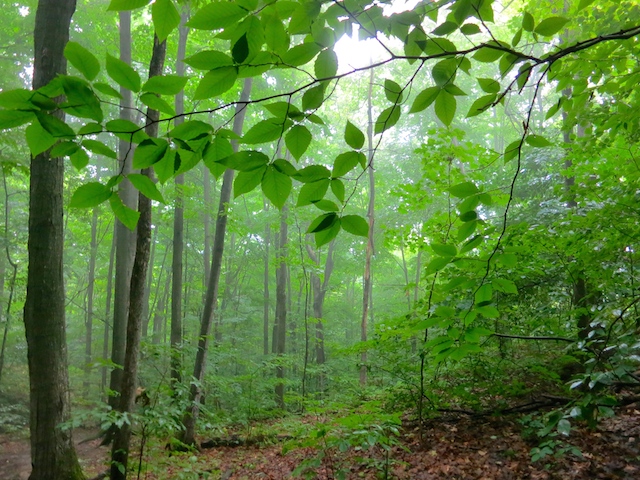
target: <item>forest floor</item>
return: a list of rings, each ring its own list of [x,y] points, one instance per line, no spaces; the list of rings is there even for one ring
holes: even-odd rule
[[[556,446],[556,451],[565,448],[567,453],[556,457],[552,454],[532,464],[530,451],[537,444],[523,440],[523,426],[516,415],[496,417],[448,414],[429,421],[420,440],[416,426],[407,425],[400,430],[399,444],[392,447],[387,461],[382,450],[348,450],[341,453],[337,447],[323,451],[310,448],[297,448],[283,454],[283,444],[277,440],[260,444],[216,447],[189,453],[169,454],[159,445],[151,448],[138,478],[137,467],[130,477],[149,480],[206,478],[227,480],[280,479],[290,478],[293,470],[305,460],[309,463],[308,475],[300,478],[329,479],[340,478],[355,479],[570,479],[640,479],[640,411],[636,404],[619,410],[616,417],[602,421],[596,429],[574,428],[564,444]],[[0,434],[0,480],[27,480],[30,470],[28,439],[12,434]],[[99,446],[99,440],[82,441],[95,436],[96,430],[81,429],[74,432],[82,465],[88,476],[93,477],[106,470],[108,448]],[[574,446],[582,453],[579,457],[569,452]],[[138,465],[135,453],[131,461]],[[313,419],[308,419],[312,429]]]

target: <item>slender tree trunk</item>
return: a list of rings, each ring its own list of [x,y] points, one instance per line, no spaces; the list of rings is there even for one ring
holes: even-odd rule
[[[183,196],[184,174],[180,174],[175,179],[176,196],[175,203],[173,231],[172,274],[171,305],[171,331],[170,335],[171,355],[171,378],[173,382],[181,382],[181,360],[179,348],[182,343],[182,301],[183,279],[184,231],[184,213]],[[189,30],[185,25],[189,17],[189,9],[186,3],[182,9],[176,65],[176,73],[180,76],[185,75],[185,66],[184,61]],[[178,116],[184,113],[184,90],[175,97],[175,109]],[[183,122],[183,117],[179,116],[174,120],[176,126]]]
[[[123,372],[122,386],[119,407],[120,414],[132,412],[135,400],[139,350],[140,348],[141,330],[145,284],[150,253],[151,233],[151,200],[144,195],[139,195],[138,202],[138,210],[140,214],[137,226],[136,253],[132,270],[130,290],[130,301],[127,325],[127,338]],[[125,480],[127,469],[131,431],[131,424],[126,422],[115,432],[112,449],[110,480]],[[160,43],[154,34],[153,51],[149,69],[149,78],[162,74],[166,51],[166,40]],[[146,132],[150,137],[157,137],[158,127],[159,112],[148,108]],[[153,180],[153,170],[149,168],[144,168],[141,173]]]
[[[209,170],[203,162],[203,178],[204,200],[203,225],[204,231],[204,250],[203,254],[204,272],[203,282],[206,289],[206,287],[210,272],[211,258],[211,217],[210,212],[212,209],[211,186],[211,176]]]
[[[67,357],[63,263],[63,209],[64,163],[61,158],[51,158],[48,150],[31,159],[28,236],[28,273],[24,316],[30,384],[30,434],[32,469],[30,480],[61,479],[84,479],[78,460],[70,431],[61,429],[60,424],[68,420],[70,403]],[[66,73],[66,60],[62,53],[68,41],[70,21],[75,9],[75,0],[40,0],[35,13],[33,88],[37,89],[47,84],[58,75]],[[57,111],[56,115],[63,119],[63,111]]]
[[[270,308],[269,275],[269,260],[271,236],[271,226],[268,220],[265,226],[264,238],[265,246],[264,253],[263,296],[263,355],[269,355],[269,312]],[[263,202],[263,208],[265,212],[268,212],[269,204],[265,199]]]
[[[94,208],[92,217],[91,228],[90,254],[89,265],[87,291],[86,333],[85,336],[85,358],[84,373],[85,377],[83,386],[85,398],[89,393],[91,365],[92,359],[92,341],[93,319],[93,302],[95,279],[95,268],[97,252],[97,234],[98,212],[97,208]]]
[[[130,280],[134,256],[135,234],[116,218],[116,259],[111,358],[113,363],[120,366],[124,365],[124,359],[126,344],[126,330],[128,313]],[[131,11],[121,11],[119,17],[120,60],[131,65]],[[119,155],[119,165],[121,174],[125,176],[131,172],[132,152],[132,145],[124,140],[120,140],[118,145]],[[120,184],[118,193],[124,204],[131,208],[135,208],[137,193],[126,177]],[[132,92],[121,87],[120,119],[132,121]],[[121,389],[123,369],[119,368],[112,368],[110,378],[110,392],[120,393]],[[117,395],[109,396],[109,405],[116,409],[119,399]],[[102,443],[106,444],[112,440],[109,432]]]
[[[158,225],[155,225],[155,229],[152,225],[152,237],[150,251],[150,258],[149,260],[150,270],[147,276],[143,302],[142,325],[142,332],[141,337],[146,338],[148,334],[148,327],[151,315],[149,307],[150,299],[150,295],[153,284],[154,275],[153,274],[153,267],[155,263],[155,259],[158,235],[159,229]],[[159,283],[156,287],[156,292],[160,290]],[[157,295],[153,300],[157,302]],[[164,258],[162,266],[164,269]],[[166,256],[166,249],[165,251],[165,258]]]
[[[279,358],[285,354],[286,340],[287,297],[286,293],[287,277],[287,246],[288,232],[287,217],[288,209],[285,204],[281,213],[278,247],[278,266],[276,272],[276,302],[275,321],[274,352]],[[275,392],[276,402],[279,408],[285,409],[284,392],[284,383],[280,381],[276,383]],[[284,379],[284,367],[280,361],[276,368],[276,378],[280,380]]]
[[[158,295],[158,302],[154,312],[153,322],[152,344],[157,345],[164,343],[164,337],[163,332],[166,331],[166,305],[172,285],[172,277],[168,274],[165,281],[164,289]],[[160,277],[158,281],[160,284]]]
[[[117,241],[116,238],[117,224],[114,224],[113,239],[109,258],[108,277],[107,275],[106,301],[104,323],[103,345],[102,358],[107,360],[109,353],[109,348],[110,326],[109,320],[111,312],[112,288],[112,281],[114,265],[116,245]],[[106,390],[108,371],[108,369],[106,365],[102,367],[101,390],[104,394]],[[105,401],[109,399],[106,397]]]
[[[9,294],[5,311],[4,320],[4,326],[2,338],[2,343],[0,349],[0,384],[1,384],[8,333],[11,321],[11,310],[15,287],[18,265],[11,258],[9,247],[9,231],[10,211],[11,211],[9,194],[7,188],[6,175],[3,169],[2,174],[5,197],[4,234],[4,240],[6,259],[13,271],[11,281],[9,287]],[[5,257],[2,257],[1,263],[0,282],[0,299],[4,299],[4,288],[6,268]]]
[[[227,210],[231,195],[234,171],[228,168],[223,175],[223,179],[214,238],[212,261],[203,312],[193,375],[196,381],[192,384],[190,394],[191,404],[183,419],[184,430],[181,441],[186,444],[191,445],[195,444],[195,428],[198,416],[202,394],[201,385],[204,379],[210,332],[218,294],[220,275],[223,257],[227,218]],[[246,78],[236,111],[233,129],[236,134],[241,135],[246,111],[246,103],[249,99],[252,82],[252,78]],[[237,151],[237,142],[233,142],[234,151]]]
[[[373,141],[372,95],[373,83],[373,68],[370,72],[370,77],[368,93],[368,126],[367,131],[368,153],[369,201],[367,215],[369,225],[365,260],[365,267],[363,277],[363,304],[361,322],[361,333],[360,338],[363,343],[367,340],[368,318],[371,301],[372,284],[371,279],[371,262],[374,250],[373,239],[375,218],[374,215],[375,195]],[[366,385],[367,377],[367,353],[364,349],[361,354],[360,383],[362,386]]]

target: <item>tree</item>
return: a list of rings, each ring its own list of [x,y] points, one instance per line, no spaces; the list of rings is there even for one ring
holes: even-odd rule
[[[27,289],[24,311],[25,332],[28,346],[28,354],[30,389],[30,423],[32,467],[31,480],[56,478],[75,479],[84,478],[78,462],[71,432],[61,428],[60,424],[69,419],[69,383],[68,379],[63,268],[63,194],[64,164],[62,158],[53,157],[46,147],[32,158],[29,198],[29,238],[28,245],[29,259]],[[46,87],[57,75],[66,73],[66,60],[63,53],[69,37],[69,25],[75,9],[75,0],[41,0],[38,4],[34,34],[34,59],[33,90]],[[31,128],[45,131],[41,123],[62,122],[64,113],[59,110],[57,114],[44,114]]]

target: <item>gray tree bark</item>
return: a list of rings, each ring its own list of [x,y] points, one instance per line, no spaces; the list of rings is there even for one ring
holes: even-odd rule
[[[195,429],[200,407],[200,403],[202,396],[202,385],[206,369],[206,359],[212,322],[216,307],[224,248],[224,241],[226,232],[228,204],[231,198],[231,193],[234,174],[233,170],[227,169],[223,175],[223,182],[221,190],[214,237],[212,261],[201,323],[193,376],[197,380],[191,385],[190,396],[191,404],[183,419],[184,430],[180,440],[187,445],[193,445],[195,441]],[[252,83],[251,77],[245,79],[244,86],[237,105],[234,120],[233,129],[236,134],[241,135],[246,111],[246,103],[249,99]],[[237,141],[232,143],[235,152],[237,150]]]

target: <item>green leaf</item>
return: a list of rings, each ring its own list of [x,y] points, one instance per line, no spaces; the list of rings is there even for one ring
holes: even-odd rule
[[[344,183],[339,179],[331,179],[331,190],[340,203],[344,203],[345,197],[345,190]]]
[[[172,0],[155,0],[152,6],[152,18],[155,29],[155,32],[160,42],[164,41],[174,29],[178,27],[180,22],[180,15]]]
[[[493,94],[484,95],[476,100],[471,106],[467,115],[467,118],[473,117],[478,115],[489,109],[497,98],[497,94],[493,93]]]
[[[340,210],[336,203],[332,201],[324,199],[318,201],[313,203],[314,206],[319,209],[324,211],[331,212],[337,212]]]
[[[314,219],[309,226],[306,233],[314,233],[331,228],[335,223],[338,218],[336,214],[332,212],[330,212],[321,215]]]
[[[56,117],[52,115],[45,114],[40,112],[36,112],[36,116],[41,126],[50,134],[55,137],[74,137],[75,135],[74,131],[63,121]]]
[[[277,54],[281,55],[289,49],[290,43],[290,38],[281,20],[275,16],[274,16],[262,21],[264,21],[264,30],[265,40],[268,47],[270,49]]]
[[[531,145],[531,146],[540,148],[547,147],[552,145],[552,143],[544,137],[539,135],[528,135],[525,140],[527,144]]]
[[[465,341],[473,343],[480,343],[481,337],[491,335],[493,334],[493,331],[483,327],[474,327],[465,331],[465,336],[464,334]]]
[[[155,184],[148,176],[141,174],[134,174],[132,173],[127,175],[127,177],[131,183],[137,190],[148,198],[157,201],[161,203],[166,203],[162,195],[157,188]]]
[[[70,141],[59,142],[59,143],[53,147],[50,153],[51,158],[61,158],[70,155],[74,153],[80,148],[76,142]]]
[[[365,237],[368,237],[369,233],[369,225],[367,221],[362,217],[357,215],[345,215],[341,217],[341,227],[346,231],[354,235]]]
[[[504,51],[499,50],[488,46],[484,46],[475,52],[472,58],[480,62],[487,63],[492,63],[496,61],[504,55]],[[490,42],[486,45],[491,45],[492,42]]]
[[[475,304],[481,304],[486,303],[491,301],[493,296],[493,286],[489,283],[485,283],[478,288],[475,293]]]
[[[147,139],[140,143],[135,150],[133,158],[133,168],[138,169],[146,168],[151,166],[160,160],[165,154],[168,148],[168,143],[162,139]]]
[[[465,243],[460,250],[461,255],[462,254],[468,252],[479,246],[484,240],[484,239],[482,235],[476,235]]]
[[[346,123],[344,137],[347,144],[352,148],[357,150],[363,147],[365,141],[365,137],[363,132],[357,127],[348,120]]]
[[[202,100],[217,96],[227,91],[233,87],[238,76],[238,73],[236,67],[231,66],[227,67],[222,67],[211,70],[203,77],[198,86],[194,95],[194,100]]]
[[[163,99],[155,94],[151,93],[145,93],[140,96],[140,101],[145,105],[151,109],[171,116],[175,115],[175,111],[173,107],[167,102]]]
[[[389,79],[385,79],[384,86],[384,90],[387,100],[393,103],[398,103],[402,102],[403,96],[402,88],[394,81]]]
[[[229,66],[233,66],[233,59],[228,55],[220,51],[206,50],[195,54],[185,59],[185,63],[193,68],[201,70],[213,70],[220,67]]]
[[[82,146],[88,150],[94,153],[108,157],[114,159],[118,158],[116,153],[110,148],[103,143],[99,141],[90,139],[84,139],[82,142]]]
[[[453,257],[439,257],[434,258],[427,266],[425,270],[425,275],[430,275],[439,271],[446,267],[451,261]]]
[[[176,138],[187,141],[197,139],[207,135],[214,129],[210,124],[197,120],[190,120],[180,124],[167,133],[167,137],[172,138]]]
[[[186,25],[191,28],[203,30],[215,30],[225,28],[233,25],[246,16],[248,12],[239,6],[235,2],[221,1],[217,1],[206,5],[196,12]]]
[[[416,97],[409,112],[410,113],[416,113],[422,111],[431,105],[435,101],[439,94],[442,89],[443,88],[436,86],[432,87],[428,87],[419,94]]]
[[[120,222],[128,228],[128,229],[133,231],[136,227],[140,214],[139,212],[126,206],[118,195],[110,195],[109,202],[112,210]]]
[[[267,167],[264,164],[261,168],[249,170],[250,171],[240,171],[234,181],[234,198],[246,193],[250,192],[260,185]]]
[[[461,224],[458,230],[457,237],[458,241],[463,241],[465,240],[474,233],[478,225],[478,221],[469,221]]]
[[[445,126],[449,126],[455,116],[457,106],[457,102],[454,96],[444,90],[442,90],[436,99],[435,104],[435,111],[436,115]]]
[[[540,22],[534,29],[534,33],[544,36],[551,36],[555,34],[559,31],[569,22],[568,18],[558,16],[554,16],[545,19]]]
[[[458,29],[458,23],[451,21],[446,21],[441,24],[432,31],[433,34],[441,36],[450,34]]]
[[[321,48],[316,42],[307,42],[293,47],[282,55],[282,62],[286,65],[295,67],[304,65],[309,62],[320,52]]]
[[[141,88],[142,91],[165,95],[176,95],[183,89],[189,78],[175,75],[158,75],[150,78]]]
[[[203,160],[206,166],[211,170],[218,168],[213,164],[233,154],[233,149],[229,140],[220,136],[216,136],[207,146],[203,154]]]
[[[312,139],[312,135],[308,128],[302,125],[295,125],[290,129],[285,138],[286,147],[297,161],[300,159],[307,149]]]
[[[125,11],[132,10],[146,6],[149,2],[149,0],[111,0],[111,1],[107,10],[110,11]]]
[[[106,69],[109,76],[117,83],[124,88],[132,91],[133,92],[139,92],[141,84],[140,76],[131,66],[107,53],[106,64]]]
[[[375,134],[380,134],[392,127],[397,123],[400,118],[401,112],[401,107],[396,104],[382,111],[375,122],[374,131]]]
[[[88,165],[89,161],[89,157],[87,153],[84,149],[80,148],[70,155],[70,160],[73,166],[79,171],[83,169]]]
[[[275,206],[281,210],[290,194],[292,187],[292,182],[291,177],[280,172],[278,168],[274,167],[273,165],[269,165],[263,175],[261,184],[263,193],[271,202]]]
[[[529,32],[533,32],[535,26],[535,22],[533,17],[530,13],[525,11],[523,17],[522,23],[522,27],[525,31]]]
[[[93,88],[106,95],[120,99],[122,99],[122,95],[116,90],[112,87],[106,83],[96,82],[97,83],[93,83]]]
[[[579,11],[585,8],[590,5],[595,1],[593,0],[580,0],[580,2],[577,10]]]
[[[491,78],[478,78],[477,80],[482,90],[487,93],[499,93],[501,89],[501,86],[499,82]]]
[[[22,109],[29,110],[34,108],[34,104],[30,102],[34,94],[31,90],[23,89],[14,89],[12,90],[5,90],[0,93],[0,107],[7,109]]]
[[[331,173],[325,166],[319,165],[311,165],[299,170],[295,175],[297,180],[303,183],[309,183],[317,181],[323,179],[328,179],[331,177]]]
[[[238,64],[245,62],[249,57],[250,51],[247,34],[245,33],[234,43],[232,49],[231,49],[233,61]]]
[[[303,95],[302,102],[302,110],[305,111],[315,110],[321,106],[324,100],[325,86],[321,84],[307,90]]]
[[[257,123],[249,129],[241,139],[241,143],[252,144],[259,144],[273,141],[281,137],[290,122],[286,120],[284,124],[282,119],[275,118],[271,118]]]
[[[298,200],[296,206],[300,207],[301,206],[309,205],[324,198],[330,184],[330,179],[322,179],[314,182],[306,183],[301,187],[298,197]]]
[[[506,267],[515,267],[517,264],[517,257],[515,254],[511,253],[503,253],[505,254],[500,254],[495,256],[495,261],[500,264],[501,264]]]
[[[25,129],[27,143],[32,156],[36,156],[41,153],[46,151],[54,145],[57,139],[54,137],[41,126],[39,122],[34,122]]]
[[[335,76],[338,70],[338,58],[336,53],[331,49],[327,49],[319,53],[314,65],[314,71],[317,79],[329,78]]]
[[[456,197],[461,198],[465,198],[476,194],[480,192],[478,188],[472,181],[467,181],[453,186],[448,189],[449,192]]]
[[[173,177],[176,170],[176,152],[173,150],[167,150],[164,156],[157,162],[153,164],[153,169],[157,176],[158,180],[160,184],[164,184],[168,180]]]
[[[88,135],[92,134],[101,133],[103,130],[103,126],[97,123],[87,123],[78,130],[78,135]]]
[[[511,294],[518,294],[518,289],[514,282],[510,280],[501,278],[494,278],[491,283],[496,290],[504,293]]]
[[[512,142],[505,148],[504,157],[504,161],[505,163],[517,157],[519,153],[521,144],[521,140],[516,140]]]
[[[338,217],[329,228],[316,232],[314,236],[315,237],[316,247],[318,248],[332,241],[336,237],[340,230],[340,220]]]
[[[282,159],[277,159],[273,162],[273,166],[280,172],[290,177],[292,177],[296,175],[298,171],[288,160]]]
[[[453,245],[437,243],[432,243],[430,246],[436,254],[440,256],[455,257],[457,254],[457,248]]]
[[[99,62],[95,56],[85,48],[78,43],[77,42],[69,41],[65,47],[64,52],[65,58],[86,78],[91,81],[97,76],[100,70]]]
[[[128,120],[117,119],[107,122],[105,126],[107,130],[112,133],[117,137],[126,141],[131,141],[135,143],[139,143],[148,138],[148,136],[141,127]]]
[[[97,206],[110,198],[113,192],[104,185],[98,182],[90,182],[81,186],[73,193],[69,206],[72,208],[88,208]]]
[[[335,178],[343,176],[348,173],[359,164],[366,163],[366,157],[362,152],[350,151],[338,155],[335,159],[331,176]]]
[[[460,28],[461,33],[465,35],[469,36],[481,33],[481,30],[479,26],[475,24],[471,23],[463,24]]]
[[[103,114],[99,100],[87,82],[77,77],[65,76],[59,76],[58,78],[62,84],[64,92],[66,96],[66,101],[60,105],[67,113],[80,118],[88,118],[102,123],[103,118]]]
[[[458,65],[457,60],[453,59],[447,59],[439,62],[434,65],[431,72],[433,79],[437,86],[442,87],[448,83],[453,82],[456,76]]]

